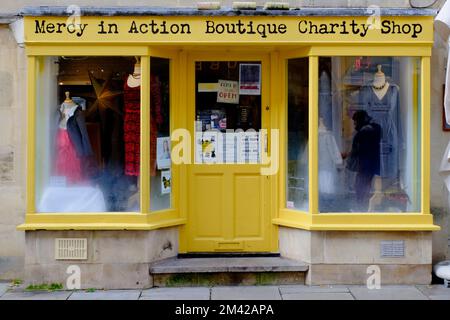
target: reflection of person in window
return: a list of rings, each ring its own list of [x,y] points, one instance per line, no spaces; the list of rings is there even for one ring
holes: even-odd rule
[[[373,122],[371,117],[367,113],[366,111],[361,110],[354,113],[352,119],[353,119],[356,132],[353,139],[351,153],[346,165],[348,169],[356,172],[355,185],[357,209],[363,212],[368,210],[368,207],[373,176],[380,174],[380,150],[381,128],[377,123]]]

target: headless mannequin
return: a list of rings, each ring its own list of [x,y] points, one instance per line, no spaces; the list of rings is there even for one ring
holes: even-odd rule
[[[127,81],[127,85],[130,87],[135,88],[140,86],[141,84],[141,67],[138,59],[136,57],[136,62],[134,66],[134,69],[133,73],[128,76]],[[130,191],[134,192],[134,194],[129,197],[128,202],[128,208],[133,208],[133,206],[139,205],[139,201],[140,195],[139,190],[140,180],[140,176],[138,176],[137,181],[137,185],[135,186],[131,186]]]
[[[381,70],[382,66],[377,64],[377,69],[379,70],[375,73],[373,81],[372,88],[375,94],[378,98],[380,100],[385,96],[388,90],[390,85],[389,84],[386,80],[385,75]]]

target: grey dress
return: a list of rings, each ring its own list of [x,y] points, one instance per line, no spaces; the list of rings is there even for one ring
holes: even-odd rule
[[[361,89],[360,98],[361,108],[367,112],[374,122],[380,125],[382,133],[380,145],[380,176],[384,178],[397,178],[399,174],[400,160],[399,154],[402,137],[401,122],[399,100],[399,89],[397,85],[389,83],[389,87],[385,95],[380,100],[371,87],[372,86],[365,86]]]

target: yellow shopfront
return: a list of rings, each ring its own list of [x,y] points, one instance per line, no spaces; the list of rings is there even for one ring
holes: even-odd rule
[[[167,15],[123,16],[82,16],[74,20],[59,16],[25,16],[25,31],[28,60],[28,162],[27,215],[21,230],[150,230],[179,225],[179,253],[204,252],[246,252],[279,253],[279,226],[314,231],[436,231],[429,208],[429,137],[430,63],[433,29],[431,16],[387,16],[373,21],[363,16],[303,16],[301,12],[266,16],[256,13],[207,16],[204,12],[186,15],[169,11]],[[373,158],[364,173],[351,168],[357,142],[354,136],[360,131],[355,114],[362,115],[363,124],[379,130],[377,138],[358,137],[372,142],[363,161]],[[70,163],[70,140],[77,151],[70,129],[79,105],[84,116],[89,147],[80,144],[79,163]],[[59,109],[62,115],[58,122],[53,122],[53,113]],[[83,123],[76,122],[82,140]]]

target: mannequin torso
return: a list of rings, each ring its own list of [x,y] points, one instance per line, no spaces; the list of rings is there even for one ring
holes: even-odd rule
[[[389,84],[386,80],[385,74],[381,71],[381,65],[378,65],[377,68],[378,69],[377,73],[375,73],[373,81],[372,86],[373,91],[380,101],[385,96],[389,88]]]
[[[372,89],[376,96],[377,96],[379,100],[382,100],[384,96],[385,96],[388,91],[389,87],[390,86],[388,82],[385,82],[385,85],[380,89],[378,89],[374,87],[372,87]]]
[[[61,104],[60,111],[62,116],[60,121],[59,124],[59,128],[66,130],[67,128],[67,122],[69,118],[73,116],[78,106],[79,105],[75,104],[72,100],[72,102],[64,102]]]
[[[130,74],[127,79],[127,85],[131,88],[139,87],[141,84],[141,77],[140,73],[141,71],[140,64],[135,63],[134,70],[133,74]]]

